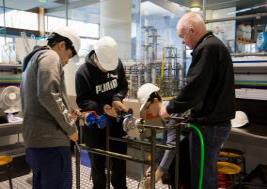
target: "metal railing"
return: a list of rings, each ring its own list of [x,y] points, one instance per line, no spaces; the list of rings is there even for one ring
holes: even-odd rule
[[[126,160],[135,162],[150,165],[151,167],[151,189],[155,189],[155,177],[156,165],[155,160],[156,152],[156,148],[171,150],[175,150],[175,189],[178,189],[179,177],[179,158],[180,140],[181,126],[187,123],[181,122],[185,119],[181,118],[180,122],[172,126],[157,126],[153,125],[141,124],[138,126],[151,130],[150,142],[143,141],[139,141],[131,139],[118,138],[109,136],[110,130],[107,126],[106,132],[108,137],[106,137],[106,150],[95,148],[91,148],[83,144],[76,143],[75,147],[76,165],[76,189],[80,189],[80,150],[85,150],[91,153],[106,156],[106,160],[107,178],[107,189],[110,189],[110,158],[117,158],[122,160]],[[128,143],[131,144],[138,144],[142,146],[146,146],[150,147],[151,159],[147,160],[144,158],[137,158],[133,156],[109,151],[109,144],[110,140]],[[175,146],[159,144],[156,143],[156,130],[169,130],[174,128],[176,131],[176,144]]]

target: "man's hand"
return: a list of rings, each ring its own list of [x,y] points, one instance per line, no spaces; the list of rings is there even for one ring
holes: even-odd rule
[[[115,108],[107,104],[106,105],[105,104],[103,108],[105,113],[106,114],[112,117],[117,117],[118,116],[117,112]]]
[[[81,113],[83,118],[86,119],[89,114],[91,111],[85,111],[87,112],[83,112]]]
[[[116,112],[117,111],[129,112],[128,111],[129,108],[124,105],[121,101],[113,101],[112,103],[112,107],[115,108]]]
[[[169,118],[171,116],[167,113],[166,106],[162,106],[159,113],[160,117],[164,119],[167,118]]]
[[[78,132],[76,132],[74,133],[69,136],[70,140],[74,141],[75,143],[78,139]]]
[[[69,117],[72,121],[76,121],[77,119],[81,114],[79,110],[78,109],[74,109],[70,111],[72,112],[69,113]]]

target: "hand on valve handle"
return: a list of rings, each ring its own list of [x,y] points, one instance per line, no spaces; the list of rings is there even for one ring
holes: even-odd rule
[[[68,114],[69,119],[73,122],[75,122],[81,115],[82,117],[82,114],[79,109],[72,109]]]
[[[117,111],[118,109],[122,109],[120,108],[116,108],[121,106],[118,104],[120,103],[113,103],[116,104],[114,108],[114,106],[111,106],[107,104],[104,105],[103,109],[105,114],[112,117],[116,117],[118,116]],[[82,112],[82,115],[85,119],[91,111],[87,111],[89,112]],[[120,101],[115,101],[118,102]]]
[[[114,107],[107,104],[105,104],[103,108],[104,109],[104,113],[109,116],[113,117],[117,117],[118,115],[116,109]]]
[[[121,101],[113,101],[112,103],[112,107],[115,108],[116,111],[119,112],[128,112],[129,108],[124,105]]]

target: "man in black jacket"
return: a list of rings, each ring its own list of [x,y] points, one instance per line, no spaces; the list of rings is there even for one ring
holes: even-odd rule
[[[126,107],[122,102],[128,91],[128,85],[122,63],[118,57],[118,46],[114,39],[110,37],[102,37],[94,46],[94,50],[91,51],[86,58],[86,62],[80,67],[76,74],[76,89],[77,97],[76,102],[82,111],[95,111],[97,115],[106,115],[109,121],[110,135],[116,137],[121,137],[127,134],[123,131],[121,122],[117,121],[117,112],[127,111]],[[92,166],[91,172],[93,181],[94,189],[106,189],[105,162],[105,158],[106,157],[90,153],[89,155]],[[106,129],[100,129],[97,124],[89,124],[89,127],[84,127],[84,142],[90,147],[104,149],[106,148]],[[112,159],[112,174],[111,183],[115,189],[126,189],[126,164],[124,160]],[[110,141],[110,150],[118,153],[122,153],[126,154],[127,150],[127,147],[125,143]]]
[[[160,114],[163,117],[167,117],[173,113],[181,113],[191,109],[191,114],[192,122],[197,124],[203,133],[204,137],[205,147],[204,184],[203,189],[217,189],[217,171],[216,166],[219,150],[228,137],[231,130],[230,119],[234,118],[235,109],[234,104],[235,95],[234,90],[234,86],[233,67],[230,54],[227,49],[221,41],[211,33],[207,32],[205,24],[201,16],[195,13],[186,13],[179,21],[177,25],[177,33],[183,41],[183,43],[193,49],[192,54],[192,62],[187,74],[187,83],[178,96],[169,102],[167,106],[162,108]],[[198,187],[200,150],[198,138],[193,132],[190,137],[190,148],[191,174],[191,188],[195,189]]]

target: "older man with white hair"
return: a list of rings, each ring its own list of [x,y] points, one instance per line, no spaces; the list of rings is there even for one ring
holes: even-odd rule
[[[170,101],[166,107],[162,107],[160,114],[163,117],[167,117],[173,113],[181,113],[191,109],[191,122],[197,124],[203,133],[205,144],[204,184],[203,189],[217,189],[217,170],[216,166],[219,150],[228,137],[230,132],[231,126],[230,121],[234,116],[235,112],[234,101],[235,97],[234,86],[233,67],[231,57],[225,45],[216,37],[212,33],[207,31],[204,20],[199,14],[190,12],[184,15],[179,21],[177,25],[177,34],[183,41],[183,43],[192,49],[192,61],[187,74],[187,83],[176,98]],[[190,137],[191,184],[192,189],[198,188],[199,172],[200,150],[199,140],[193,132]]]

